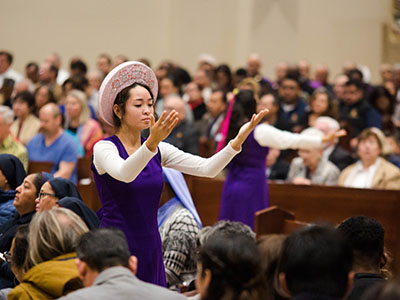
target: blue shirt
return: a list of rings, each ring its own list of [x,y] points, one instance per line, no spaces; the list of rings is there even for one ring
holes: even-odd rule
[[[59,169],[59,165],[61,161],[68,162],[73,162],[76,164],[78,159],[78,155],[77,148],[72,138],[64,131],[51,145],[47,146],[45,144],[45,139],[43,134],[39,133],[33,137],[26,147],[28,152],[28,156],[30,161],[48,161],[53,162],[53,166],[51,172],[53,174]],[[69,179],[76,184],[77,181],[77,168],[75,167]]]

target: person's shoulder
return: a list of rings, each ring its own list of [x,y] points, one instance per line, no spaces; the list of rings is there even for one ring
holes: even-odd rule
[[[181,294],[178,293],[170,290],[166,288],[162,287],[150,283],[142,282],[144,281],[139,281],[139,286],[143,286],[141,287],[146,290],[148,294],[152,296],[152,299],[156,299],[156,298],[168,300],[171,299],[171,300],[175,299],[180,300],[187,299],[186,297]]]
[[[38,143],[44,140],[44,137],[42,133],[37,133],[37,134],[32,137],[32,138],[28,143],[26,147],[28,148],[34,146],[39,146],[39,144]]]
[[[383,158],[382,158],[381,162],[382,166],[385,170],[389,171],[397,175],[398,173],[400,176],[400,171],[399,167],[398,167],[392,163]]]

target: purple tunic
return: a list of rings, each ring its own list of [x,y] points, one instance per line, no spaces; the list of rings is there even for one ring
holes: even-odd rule
[[[158,229],[157,214],[160,198],[163,186],[163,181],[160,151],[149,162],[133,182],[127,183],[122,182],[115,179],[108,174],[99,175],[92,163],[92,168],[95,182],[102,205],[102,214],[100,227],[115,227],[121,229],[126,236],[131,253],[138,258],[138,266],[137,277],[145,281],[166,287],[166,279],[162,253],[161,240]],[[129,156],[119,138],[115,135],[105,139],[115,144],[119,152],[120,157],[126,160]]]
[[[221,198],[221,202],[219,216],[219,220],[224,220],[239,221],[249,225],[252,229],[254,226],[254,215],[256,211],[266,208],[268,205],[268,189],[266,175],[266,156],[270,148],[260,146],[254,138],[253,131],[248,137],[242,147],[242,151],[232,160],[228,166],[228,174],[223,187]]]

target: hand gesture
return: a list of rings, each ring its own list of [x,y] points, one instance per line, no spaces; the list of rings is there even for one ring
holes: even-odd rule
[[[322,143],[330,143],[335,141],[336,139],[346,135],[348,133],[343,129],[339,130],[335,132],[332,132],[326,135],[322,138]]]
[[[240,129],[236,137],[231,141],[231,145],[234,150],[239,151],[241,148],[241,146],[251,132],[256,126],[264,117],[264,116],[268,114],[269,110],[267,109],[263,109],[257,114],[253,114],[253,115],[250,121],[244,124]]]
[[[151,119],[150,132],[149,138],[147,139],[146,144],[150,151],[154,152],[160,142],[166,138],[171,133],[172,129],[176,126],[179,121],[178,113],[174,110],[167,115],[166,111],[163,112],[156,123],[153,115],[150,116]]]

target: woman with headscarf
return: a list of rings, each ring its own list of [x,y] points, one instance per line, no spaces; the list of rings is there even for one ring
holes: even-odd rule
[[[15,207],[16,211],[11,219],[10,219],[0,227],[0,252],[2,253],[10,250],[12,242],[18,227],[24,224],[29,224],[35,212],[35,200],[38,196],[41,187],[43,183],[52,177],[51,174],[43,172],[44,173],[36,173],[26,176],[22,183],[16,189],[16,193],[13,204]],[[11,271],[10,264],[4,261],[0,265],[0,288],[12,287],[15,286],[14,280],[14,276]]]
[[[36,211],[40,212],[51,209],[56,206],[66,208],[72,210],[81,217],[88,227],[90,229],[98,228],[100,223],[95,213],[83,202],[76,185],[67,179],[59,177],[48,180],[42,187],[40,191],[39,196],[36,200]]]
[[[19,159],[13,155],[9,154],[0,154],[0,226],[4,224],[6,221],[12,217],[15,211],[15,208],[13,204],[15,195],[16,193],[15,189],[21,184],[26,175],[23,165]]]
[[[160,201],[160,206],[158,210],[158,224],[161,237],[167,284],[170,288],[174,288],[179,284],[188,283],[195,278],[196,272],[196,237],[200,231],[202,224],[183,176],[179,171],[163,167],[164,187]]]

